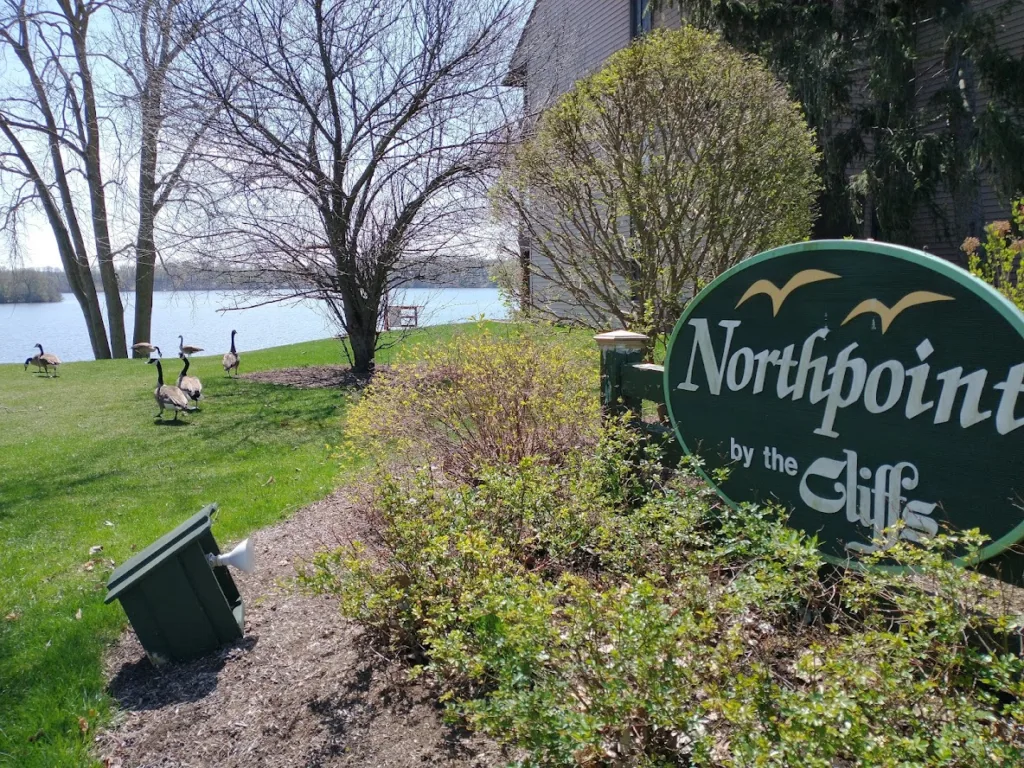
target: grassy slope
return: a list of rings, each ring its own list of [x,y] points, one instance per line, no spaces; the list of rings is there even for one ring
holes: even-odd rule
[[[202,413],[180,417],[186,424],[177,427],[154,425],[156,368],[139,361],[111,361],[65,364],[58,379],[45,379],[14,365],[0,365],[0,764],[44,767],[88,764],[88,734],[82,735],[79,718],[86,717],[92,727],[110,713],[101,666],[102,649],[120,633],[126,621],[120,607],[102,605],[110,562],[100,561],[91,572],[84,569],[92,545],[104,546],[99,557],[121,562],[212,500],[221,504],[214,531],[222,547],[328,493],[344,473],[325,446],[338,440],[347,397],[335,390],[299,390],[225,378],[217,357],[194,357],[191,372],[202,378],[207,399]],[[337,341],[320,341],[242,354],[242,371],[343,362]],[[413,342],[440,343],[452,333],[451,327],[419,330]],[[172,357],[165,368],[166,379],[176,378],[181,363]],[[402,345],[394,353],[405,357],[415,353],[414,346]]]

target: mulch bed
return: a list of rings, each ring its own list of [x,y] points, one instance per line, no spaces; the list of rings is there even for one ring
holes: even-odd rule
[[[342,618],[334,601],[297,592],[292,582],[296,560],[308,560],[315,551],[370,537],[367,524],[345,490],[302,510],[286,522],[256,533],[257,568],[253,574],[232,572],[246,603],[246,633],[240,642],[202,660],[153,668],[130,628],[112,648],[105,662],[110,692],[122,708],[109,728],[95,738],[95,754],[107,766],[255,768],[259,766],[359,766],[367,768],[409,768],[427,765],[454,768],[487,768],[507,765],[511,759],[492,742],[443,723],[441,713],[425,686],[406,682],[401,666],[372,647],[358,626]]]
[[[307,389],[319,388],[362,387],[368,383],[368,378],[354,375],[349,366],[339,365],[325,365],[321,366],[309,366],[271,370],[245,374],[238,377],[258,382]],[[377,366],[378,373],[385,370],[387,366]]]

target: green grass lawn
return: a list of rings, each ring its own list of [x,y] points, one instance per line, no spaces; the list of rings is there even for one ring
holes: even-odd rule
[[[194,357],[190,372],[202,378],[206,400],[201,413],[182,416],[180,426],[154,424],[156,368],[136,359],[63,364],[58,379],[46,379],[19,365],[0,365],[0,764],[43,768],[90,764],[88,746],[94,730],[111,712],[101,666],[102,651],[123,630],[126,620],[120,606],[102,604],[111,560],[120,563],[211,501],[221,505],[213,530],[222,548],[328,494],[352,468],[340,466],[328,446],[339,442],[347,395],[337,390],[302,390],[225,378],[218,357]],[[338,341],[320,341],[242,354],[242,372],[304,365],[345,363]],[[418,330],[409,341],[379,355],[378,361],[414,356],[417,343],[440,344],[454,331],[451,326]],[[165,380],[173,382],[181,368],[180,360],[166,359]],[[88,553],[95,544],[104,548],[96,557]],[[80,717],[89,723],[89,731],[82,734]]]

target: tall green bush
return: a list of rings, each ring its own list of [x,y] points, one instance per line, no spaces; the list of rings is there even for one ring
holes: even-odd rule
[[[687,300],[705,283],[739,261],[771,247],[804,239],[810,234],[817,189],[815,142],[799,108],[760,60],[739,53],[715,35],[688,28],[653,33],[610,56],[602,70],[577,82],[574,88],[543,113],[534,131],[515,151],[492,195],[499,214],[530,240],[531,270],[540,277],[531,300],[537,313],[603,330],[615,325],[656,335],[669,333]]]

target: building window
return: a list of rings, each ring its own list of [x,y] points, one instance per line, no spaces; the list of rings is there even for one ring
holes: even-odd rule
[[[650,7],[650,0],[630,0],[631,4],[631,34],[632,38],[637,38],[651,31],[652,27],[652,17]]]

